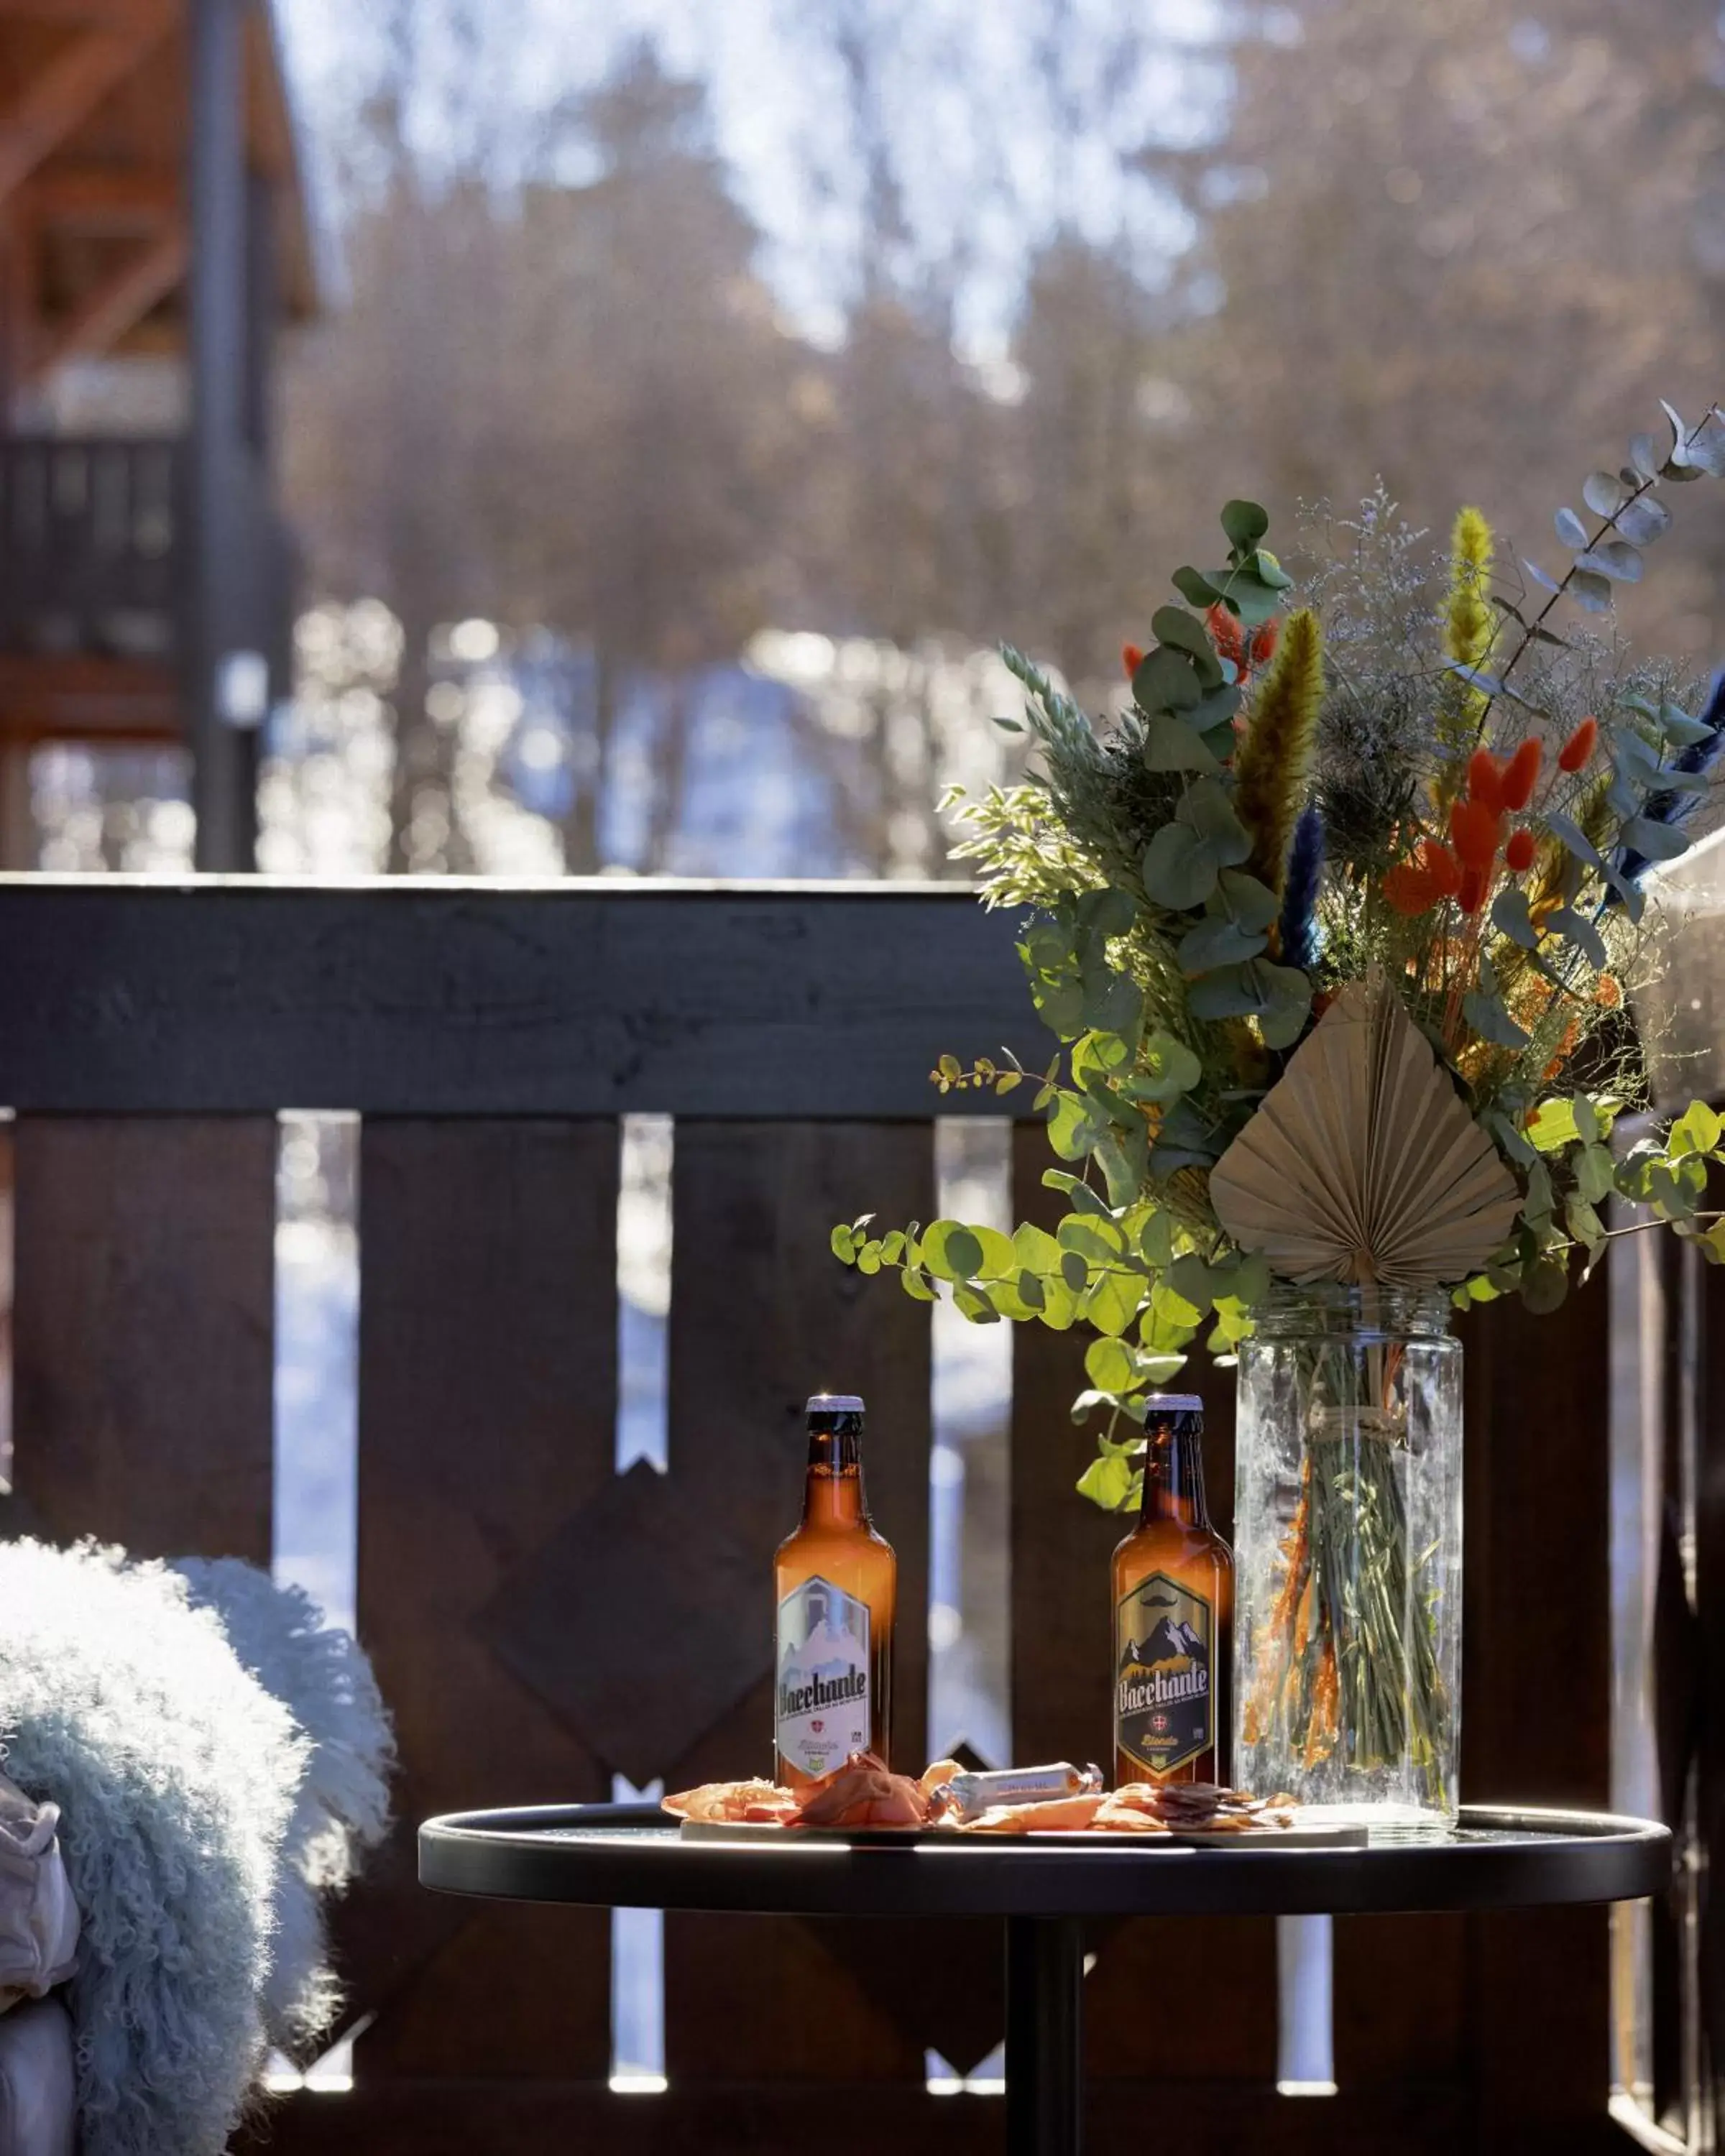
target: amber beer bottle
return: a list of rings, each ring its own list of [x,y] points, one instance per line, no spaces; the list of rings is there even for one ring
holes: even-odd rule
[[[807,1403],[809,1445],[803,1516],[798,1527],[778,1549],[775,1558],[775,1779],[793,1790],[841,1765],[850,1753],[865,1749],[889,1759],[896,1575],[896,1555],[870,1521],[860,1459],[865,1404],[859,1396],[820,1394]]]
[[[1137,1528],[1117,1545],[1113,1559],[1116,1784],[1226,1781],[1230,1730],[1229,1710],[1234,1575],[1233,1554],[1209,1523],[1202,1476],[1202,1401],[1192,1395],[1154,1395],[1147,1404],[1141,1517]]]

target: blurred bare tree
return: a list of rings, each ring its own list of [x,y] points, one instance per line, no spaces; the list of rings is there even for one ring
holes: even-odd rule
[[[1725,45],[1702,0],[1558,0],[1534,20],[1473,0],[1414,10],[1394,0],[1312,0],[1219,15],[1195,59],[1153,8],[1023,0],[1013,19],[1035,75],[1034,115],[969,66],[970,18],[900,0],[800,0],[793,28],[811,113],[802,183],[811,221],[844,201],[850,237],[832,266],[836,337],[819,341],[782,315],[697,81],[672,74],[649,44],[624,47],[604,79],[531,107],[504,60],[520,0],[388,0],[380,85],[354,135],[347,192],[350,302],[299,357],[289,439],[295,506],[322,591],[382,597],[404,622],[392,860],[465,865],[450,786],[456,740],[426,665],[434,624],[472,613],[552,628],[588,662],[570,696],[574,782],[562,831],[571,869],[600,865],[600,807],[626,685],[658,684],[649,860],[663,860],[680,812],[691,675],[769,625],[915,649],[1023,640],[1097,693],[1163,592],[1167,566],[1202,552],[1222,497],[1259,494],[1286,537],[1299,498],[1356,499],[1381,474],[1415,523],[1440,526],[1466,495],[1538,554],[1553,508],[1666,395],[1704,405],[1725,290]],[[876,781],[848,793],[846,847],[884,865],[926,859],[938,728],[907,684],[938,676],[923,664],[875,666],[857,712]],[[1716,638],[1725,524],[1706,507],[1686,517],[1625,609],[1626,627],[1707,656]],[[993,360],[968,356],[963,324],[1003,234],[1016,235],[1016,283],[993,302],[1006,339]],[[1122,203],[1157,209],[1167,241],[1153,260],[1123,210],[1112,238],[1094,199],[1107,173]],[[939,77],[944,134],[906,95],[906,54]]]
[[[1296,497],[1357,498],[1380,473],[1417,524],[1443,525],[1457,500],[1475,499],[1532,555],[1549,551],[1552,514],[1593,465],[1621,463],[1629,431],[1659,425],[1659,394],[1698,412],[1724,389],[1717,361],[1725,297],[1725,133],[1719,15],[1698,0],[1574,0],[1521,17],[1478,0],[1414,10],[1391,0],[1333,0],[1297,8],[1298,38],[1241,43],[1229,135],[1214,152],[1154,161],[1183,182],[1203,233],[1183,272],[1189,305],[1163,363],[1193,403],[1184,491],[1206,467],[1286,515]],[[1725,515],[1686,496],[1679,529],[1623,613],[1630,633],[1705,653],[1718,643]]]

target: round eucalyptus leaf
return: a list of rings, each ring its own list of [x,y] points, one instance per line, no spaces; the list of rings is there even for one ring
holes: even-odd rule
[[[1186,716],[1188,724],[1205,736],[1230,721],[1241,707],[1242,692],[1237,685],[1224,682],[1209,690]],[[1224,739],[1218,745],[1218,759],[1231,752],[1231,743]]]
[[[1572,510],[1563,506],[1555,512],[1553,521],[1557,536],[1564,546],[1572,549],[1584,548],[1587,545],[1588,534],[1581,521]]]
[[[1532,951],[1537,947],[1540,937],[1532,921],[1527,892],[1512,886],[1501,892],[1492,906],[1491,918],[1493,923],[1508,939],[1523,949]]]
[[[1189,654],[1194,662],[1200,680],[1207,690],[1218,685],[1223,680],[1222,664],[1203,622],[1183,608],[1167,604],[1157,609],[1152,617],[1151,629],[1158,643]]]
[[[1193,605],[1205,608],[1221,601],[1223,595],[1217,584],[1211,582],[1204,573],[1189,567],[1183,567],[1175,571],[1171,580],[1182,595]]]
[[[1627,491],[1616,475],[1603,469],[1589,473],[1584,484],[1583,497],[1588,507],[1600,516],[1611,517],[1625,501]]]
[[[1240,927],[1249,932],[1267,928],[1278,916],[1281,903],[1275,892],[1256,878],[1239,869],[1231,867],[1222,870],[1219,880],[1219,901],[1230,916]]]
[[[1543,1257],[1523,1270],[1521,1283],[1522,1298],[1528,1310],[1534,1314],[1549,1314],[1564,1301],[1568,1290],[1568,1275],[1563,1265],[1552,1260]]]
[[[1244,963],[1207,974],[1193,983],[1188,998],[1194,1015],[1213,1022],[1235,1017],[1256,1015],[1264,1006],[1264,997]]]
[[[1077,918],[1080,927],[1106,939],[1125,935],[1134,925],[1137,909],[1129,893],[1114,886],[1084,894],[1078,901]]]
[[[1085,1371],[1091,1384],[1105,1393],[1117,1394],[1130,1388],[1136,1371],[1132,1350],[1117,1337],[1104,1336],[1090,1343],[1085,1357]]]
[[[1522,567],[1532,582],[1549,593],[1555,593],[1561,589],[1560,582],[1537,563],[1523,557]]]
[[[1220,521],[1231,546],[1242,555],[1252,552],[1270,526],[1269,514],[1261,506],[1251,501],[1236,498],[1226,502],[1220,513]]]
[[[1291,579],[1285,579],[1284,585],[1273,584],[1243,572],[1236,572],[1231,582],[1229,594],[1244,626],[1250,629],[1260,626],[1273,618],[1280,610],[1281,590]]]
[[[1292,588],[1294,582],[1293,577],[1283,568],[1277,557],[1266,549],[1260,548],[1253,556],[1250,565],[1262,583],[1274,591],[1285,591]]]
[[[949,1281],[963,1281],[974,1277],[983,1267],[983,1250],[977,1234],[956,1220],[944,1219],[932,1223],[922,1237],[925,1269]]]
[[[1121,1455],[1106,1455],[1093,1460],[1081,1476],[1076,1486],[1078,1493],[1106,1512],[1119,1512],[1130,1507],[1137,1479],[1128,1460]]]
[[[1201,906],[1215,889],[1218,869],[1215,855],[1204,839],[1189,824],[1176,821],[1157,831],[1145,850],[1142,874],[1146,893],[1153,902],[1177,912]]]
[[[1211,848],[1219,867],[1237,866],[1250,857],[1252,840],[1240,819],[1224,788],[1214,778],[1201,778],[1189,787],[1177,814],[1178,819],[1199,834]]]
[[[1598,545],[1578,556],[1577,568],[1579,573],[1595,572],[1610,579],[1628,583],[1640,582],[1645,567],[1639,550],[1623,540],[1602,540]]]
[[[1710,413],[1687,444],[1686,460],[1690,466],[1698,468],[1716,478],[1725,475],[1725,424],[1716,413]]]
[[[1579,569],[1573,577],[1568,588],[1570,594],[1584,610],[1595,614],[1610,612],[1613,603],[1611,583],[1606,576],[1588,569]]]
[[[1643,433],[1638,433],[1631,437],[1629,447],[1630,463],[1643,480],[1651,480],[1658,475],[1660,459],[1652,436]]]
[[[1548,927],[1578,947],[1597,970],[1603,970],[1607,963],[1607,948],[1594,923],[1572,908],[1566,906],[1554,911],[1548,917]]]
[[[1141,1072],[1132,1082],[1135,1097],[1158,1104],[1167,1104],[1190,1091],[1202,1077],[1202,1064],[1192,1050],[1168,1032],[1158,1030],[1148,1035],[1140,1051],[1141,1063],[1149,1066],[1147,1074]]]
[[[1201,701],[1203,689],[1190,657],[1169,644],[1160,644],[1142,660],[1132,678],[1134,700],[1146,713],[1189,711]]]
[[[1086,993],[1083,1015],[1088,1026],[1096,1034],[1134,1040],[1144,1014],[1142,990],[1127,975],[1109,974],[1094,993]]]
[[[1183,719],[1164,712],[1148,719],[1142,754],[1145,767],[1151,772],[1196,772],[1208,774],[1219,771],[1219,762],[1194,726]]]
[[[1690,838],[1682,829],[1646,816],[1635,816],[1624,822],[1620,834],[1623,842],[1653,861],[1666,861],[1676,859],[1689,850]]]
[[[1060,1255],[1060,1248],[1054,1236],[1033,1223],[1023,1223],[1015,1229],[1012,1239],[1015,1252],[1024,1270],[1039,1275],[1045,1275],[1058,1267]]]
[[[1291,1045],[1304,1028],[1311,1008],[1312,989],[1307,976],[1300,969],[1276,965],[1260,958],[1249,969],[1255,975],[1265,999],[1258,1014],[1260,1028],[1267,1046],[1277,1050]]]
[[[1662,502],[1651,495],[1645,495],[1626,505],[1617,519],[1617,528],[1625,539],[1637,546],[1646,547],[1663,535],[1672,523],[1671,513]]]
[[[1224,914],[1206,918],[1180,940],[1176,954],[1182,972],[1189,977],[1209,973],[1219,968],[1240,964],[1259,955],[1267,946],[1267,937],[1262,932],[1248,932]]]

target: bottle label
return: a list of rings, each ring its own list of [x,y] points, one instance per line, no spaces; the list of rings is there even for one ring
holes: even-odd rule
[[[817,1575],[803,1582],[779,1603],[777,1622],[775,1737],[781,1756],[804,1774],[819,1777],[843,1764],[850,1753],[869,1749],[871,1726],[870,1676],[870,1613],[867,1604]]]
[[[1210,1603],[1159,1571],[1143,1578],[1118,1602],[1116,1616],[1117,1683],[1115,1726],[1117,1751],[1154,1774],[1165,1774],[1210,1748],[1214,1741],[1212,1671],[1213,1614]]]

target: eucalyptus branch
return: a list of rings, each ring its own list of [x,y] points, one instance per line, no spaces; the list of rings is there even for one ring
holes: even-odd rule
[[[1581,567],[1584,555],[1593,552],[1604,538],[1617,528],[1624,511],[1646,496],[1659,483],[1659,472],[1642,478],[1639,485],[1628,494],[1576,553],[1568,568],[1531,623],[1522,622],[1522,638],[1496,677],[1497,687],[1486,693],[1476,733],[1476,743],[1482,742],[1492,709],[1515,669],[1526,653]],[[1692,448],[1701,439],[1709,423],[1722,416],[1717,402],[1710,405],[1702,419],[1675,445],[1672,456]]]

